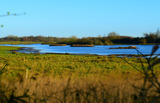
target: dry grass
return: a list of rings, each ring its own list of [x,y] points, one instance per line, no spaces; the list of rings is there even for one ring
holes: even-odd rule
[[[12,93],[13,89],[15,98],[19,96],[20,96],[24,97],[19,100],[23,100],[29,103],[80,103],[141,103],[140,97],[139,92],[140,94],[140,90],[134,87],[138,87],[141,88],[143,84],[143,83],[142,79],[138,79],[142,76],[137,72],[128,73],[117,73],[113,72],[106,75],[101,76],[97,75],[90,75],[81,77],[77,77],[70,75],[71,76],[61,77],[51,77],[47,76],[43,77],[31,78],[26,79],[24,78],[18,79],[20,80],[16,82],[4,82],[0,83],[3,84],[5,88],[2,89],[6,91],[4,95],[10,100]],[[148,97],[151,96],[153,97],[148,98],[148,101],[156,95],[152,93],[153,92],[149,92],[153,94],[148,95]],[[22,79],[23,79],[23,81],[19,81]]]
[[[10,49],[6,47],[0,49],[0,71],[1,75],[0,80],[0,102],[5,103],[143,103],[143,93],[141,93],[144,86],[144,81],[145,75],[137,70],[141,70],[141,64],[137,58],[124,58],[128,63],[122,60],[124,59],[114,57],[96,56],[86,55],[82,56],[72,55],[50,55],[28,54],[14,54],[4,52]],[[146,96],[146,102],[150,102],[157,103],[160,101],[158,97],[159,95],[153,85],[147,91]],[[154,72],[157,76],[160,74],[159,67],[158,63],[155,67]],[[146,82],[146,87],[151,85],[151,82]],[[129,63],[133,64],[137,69],[133,68]],[[145,63],[143,67],[148,67]]]

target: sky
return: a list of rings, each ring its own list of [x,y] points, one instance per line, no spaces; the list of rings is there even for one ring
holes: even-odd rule
[[[26,15],[0,17],[0,25],[4,25],[4,27],[0,29],[0,37],[5,37],[9,35],[13,35],[21,37],[22,36],[44,36],[63,37],[67,37],[76,36],[80,38],[83,37],[88,37],[105,36],[111,32],[115,32],[121,35],[126,36],[141,37],[145,33],[156,32],[157,29],[160,28],[160,0],[0,0],[0,15],[4,15],[8,12],[13,13],[26,13]]]

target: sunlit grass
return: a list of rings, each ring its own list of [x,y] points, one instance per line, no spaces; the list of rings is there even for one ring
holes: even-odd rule
[[[19,49],[19,47],[6,47],[0,46],[0,67],[3,68],[7,64],[3,73],[0,78],[0,84],[1,82],[0,91],[1,89],[0,96],[3,94],[8,97],[6,98],[12,99],[11,96],[14,90],[14,93],[15,98],[20,96],[25,98],[20,98],[29,102],[33,102],[33,103],[37,102],[74,103],[106,103],[120,102],[121,103],[135,103],[139,95],[139,90],[134,88],[133,86],[142,86],[142,79],[138,79],[144,77],[129,64],[124,61],[124,58],[118,58],[114,56],[110,57],[105,56],[85,55],[76,55],[54,54],[33,54],[13,53],[9,51],[12,50]],[[132,64],[139,69],[141,68],[141,64],[138,62],[138,58],[125,58],[128,62]],[[156,68],[160,68],[160,65],[157,65]],[[27,93],[28,97],[24,94]],[[156,73],[159,73],[158,69]]]
[[[38,42],[26,41],[4,41],[6,42],[3,41],[1,42],[0,43],[1,44],[11,44],[15,45],[20,44],[33,44],[40,43],[42,42]]]

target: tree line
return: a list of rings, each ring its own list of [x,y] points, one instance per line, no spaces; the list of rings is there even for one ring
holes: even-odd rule
[[[49,44],[65,44],[69,45],[74,44],[85,44],[100,45],[104,45],[121,44],[143,44],[156,43],[160,43],[160,33],[158,29],[156,33],[146,33],[145,32],[144,37],[133,37],[125,36],[121,36],[115,32],[112,32],[110,33],[106,36],[91,37],[77,38],[76,36],[72,36],[67,38],[63,37],[64,38],[56,37],[52,37],[36,36],[28,36],[20,37],[12,35],[6,36],[8,37],[0,38],[1,43],[2,42],[7,41],[22,41],[39,42]]]

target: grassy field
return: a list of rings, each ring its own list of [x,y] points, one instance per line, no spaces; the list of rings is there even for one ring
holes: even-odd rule
[[[109,57],[105,56],[84,55],[50,54],[25,54],[14,52],[9,51],[19,49],[18,47],[6,47],[0,46],[0,85],[0,102],[8,102],[12,103],[14,101],[19,103],[23,102],[34,103],[87,103],[137,103],[137,102],[141,103],[143,98],[141,100],[141,87],[143,87],[144,74],[141,73],[137,70],[141,70],[142,68],[141,62],[139,62],[139,58],[118,58],[114,56]],[[148,91],[147,98],[146,102],[154,100],[153,98],[158,95],[154,92]],[[160,75],[159,70],[160,65],[155,65],[156,75]],[[147,66],[144,62],[144,67],[148,68]],[[152,88],[153,91],[156,88]]]
[[[25,41],[7,41],[3,42],[4,41],[0,42],[0,44],[10,44],[14,45],[21,44],[31,44],[42,43],[40,42],[35,42],[27,41],[29,42]]]

